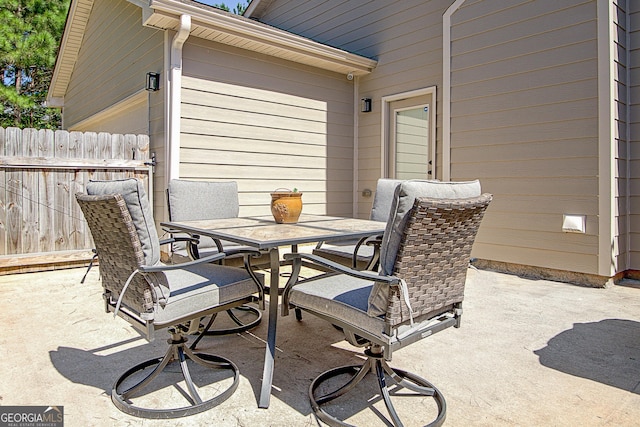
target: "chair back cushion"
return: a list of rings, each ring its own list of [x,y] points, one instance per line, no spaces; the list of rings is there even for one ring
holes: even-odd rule
[[[86,190],[88,195],[99,195],[120,194],[125,202],[130,214],[141,244],[144,256],[145,265],[156,265],[160,260],[160,246],[152,211],[142,182],[134,177],[129,179],[113,180],[108,181],[92,180],[87,184]]]
[[[385,322],[392,328],[409,321],[411,317],[409,305],[413,311],[414,320],[423,316],[430,317],[444,310],[450,309],[463,301],[466,278],[473,245],[484,213],[492,198],[488,193],[477,197],[457,199],[416,198],[414,207],[409,214],[394,266],[394,275],[402,279],[406,285],[406,293],[404,298],[395,286],[389,294],[385,316]]]
[[[463,182],[446,182],[430,180],[409,180],[401,183],[396,187],[389,218],[383,237],[380,257],[381,275],[393,275],[398,251],[410,210],[412,209],[417,198],[446,199],[462,199],[476,197],[481,195],[481,187],[478,180]],[[372,316],[384,315],[387,309],[388,299],[388,286],[381,284],[376,284],[370,294],[368,314]]]
[[[407,214],[413,206],[416,198],[421,197],[440,199],[456,199],[476,197],[481,194],[481,186],[478,180],[463,182],[447,182],[431,180],[409,180],[401,183],[396,187],[391,207],[389,219],[384,233],[381,251],[381,274],[386,275],[392,275],[397,252],[407,218]]]
[[[130,275],[141,266],[145,265],[145,261],[141,243],[129,209],[121,194],[117,193],[101,195],[90,195],[78,193],[76,198],[90,229],[100,262],[99,268],[102,285],[106,291],[104,296],[113,302],[119,298]],[[147,302],[154,295],[149,284],[142,275],[134,275],[127,291],[123,294],[122,304],[137,315],[153,309]]]
[[[182,221],[216,219],[233,218],[237,217],[239,213],[238,188],[236,181],[220,182],[196,181],[174,179],[170,181],[167,193],[170,221]],[[200,236],[198,247],[200,251],[207,248],[216,248],[214,240],[207,236]],[[183,242],[176,242],[172,246],[174,252],[182,253],[187,245]],[[232,246],[238,245],[230,242],[221,242],[225,247]],[[174,234],[174,236],[181,237],[187,236],[182,234]],[[202,252],[200,256],[206,256]]]
[[[376,187],[376,191],[370,216],[370,219],[376,221],[387,222],[390,214],[391,207],[394,197],[396,187],[403,181],[395,179],[387,179],[383,178],[378,180]]]
[[[234,218],[238,216],[239,212],[238,190],[237,183],[233,181],[227,182],[217,182],[195,181],[172,179],[169,184],[168,197],[171,221],[181,221],[215,219]]]

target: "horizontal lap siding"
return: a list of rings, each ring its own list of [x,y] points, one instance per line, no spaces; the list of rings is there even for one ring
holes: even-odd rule
[[[240,51],[191,38],[184,49],[180,165],[180,177],[185,179],[238,181],[241,215],[269,214],[270,192],[278,188],[296,188],[303,192],[304,212],[352,216],[353,144],[352,84],[343,76],[306,67],[301,69],[285,61],[269,59],[258,54],[247,55]]]
[[[628,178],[627,173],[629,136],[627,130],[628,123],[627,88],[628,84],[627,33],[627,12],[626,7],[627,1],[613,1],[612,25],[614,29],[613,34],[613,57],[615,68],[613,79],[614,95],[615,142],[612,146],[612,151],[614,158],[614,218],[614,263],[617,272],[629,269],[628,225],[629,217],[628,206],[630,201],[629,196]]]
[[[150,141],[150,152],[155,153],[158,164],[154,171],[154,213],[157,220],[164,220],[165,202],[164,186],[165,181],[164,134],[163,79],[162,75],[164,52],[163,44],[164,32],[141,26],[141,9],[125,0],[101,0],[94,3],[76,64],[64,99],[63,126],[68,129],[126,99],[145,88],[146,72],[161,72],[161,89],[156,92],[149,92],[149,103],[141,107],[149,110],[144,114],[148,122],[143,133],[149,133]],[[139,130],[140,126],[136,124],[137,129],[117,128],[126,124],[113,122],[110,129],[120,133],[127,133]],[[93,132],[97,129],[85,129]]]
[[[359,113],[358,146],[358,216],[365,218],[369,216],[373,197],[362,197],[362,191],[366,189],[375,190],[377,180],[381,173],[381,97],[433,86],[440,87],[442,82],[442,16],[451,0],[436,0],[432,1],[416,0],[396,2],[377,0],[364,2],[348,1],[301,2],[293,0],[275,0],[260,20],[275,26],[345,50],[378,60],[378,65],[372,73],[359,79],[359,97],[369,97],[373,100],[372,113]],[[437,108],[436,175],[440,169],[442,159],[440,145],[441,108]],[[437,104],[441,104],[441,92],[437,91]]]
[[[629,47],[631,60],[629,65],[630,71],[629,91],[631,95],[629,109],[630,122],[629,161],[627,167],[629,179],[629,209],[630,215],[628,219],[629,231],[629,269],[640,270],[640,100],[640,2],[634,1],[629,1],[629,19],[630,23],[629,34]]]
[[[480,179],[484,190],[495,195],[487,214],[473,256],[492,260],[594,274],[598,274],[598,172],[597,24],[595,1],[562,1],[550,0],[510,2],[489,0],[481,2],[466,1],[452,16],[451,39],[451,175],[453,180]],[[587,234],[566,234],[561,231],[563,213],[587,215]]]
[[[64,115],[64,126],[69,127],[97,113],[126,98],[145,87],[145,78],[147,71],[162,71],[163,45],[163,34],[159,31],[143,27],[141,23],[141,9],[123,0],[95,1],[77,61],[65,98]]]

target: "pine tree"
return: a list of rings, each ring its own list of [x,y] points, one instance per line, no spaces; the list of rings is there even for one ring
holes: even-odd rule
[[[233,12],[233,13],[238,15],[242,15],[248,6],[249,3],[251,3],[251,0],[247,0],[246,4],[242,3],[238,3],[236,7],[234,7],[232,11],[230,9],[225,3],[216,4],[212,4],[212,6],[223,10],[228,12]]]
[[[0,99],[2,106],[0,113],[0,127],[14,126],[22,128],[28,127],[56,129],[60,127],[60,114],[57,109],[45,108],[44,103],[52,75],[58,48],[63,31],[70,0],[0,0],[0,69],[2,80],[0,87]]]

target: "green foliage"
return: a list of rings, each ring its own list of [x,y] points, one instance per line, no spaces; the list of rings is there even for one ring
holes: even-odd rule
[[[232,12],[235,14],[239,15],[243,14],[247,7],[248,6],[243,3],[238,3],[236,7],[234,7],[232,11],[230,9],[225,3],[222,3],[218,4],[212,4],[212,6],[228,12]],[[248,0],[247,4],[251,2],[251,0]]]
[[[0,113],[0,126],[47,128],[55,129],[60,127],[61,120],[59,110],[43,107],[55,63],[58,47],[63,31],[70,0],[0,0],[0,68],[2,79],[0,87],[0,99],[2,106]]]

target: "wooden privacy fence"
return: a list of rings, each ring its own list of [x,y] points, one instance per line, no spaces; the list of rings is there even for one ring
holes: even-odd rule
[[[147,135],[128,135],[88,132],[78,132],[9,128],[0,128],[0,274],[47,269],[54,265],[72,265],[87,261],[91,256],[92,240],[83,216],[75,199],[75,192],[84,192],[86,183],[91,179],[114,179],[134,176],[144,180],[151,195],[152,167],[149,158],[149,139]]]

